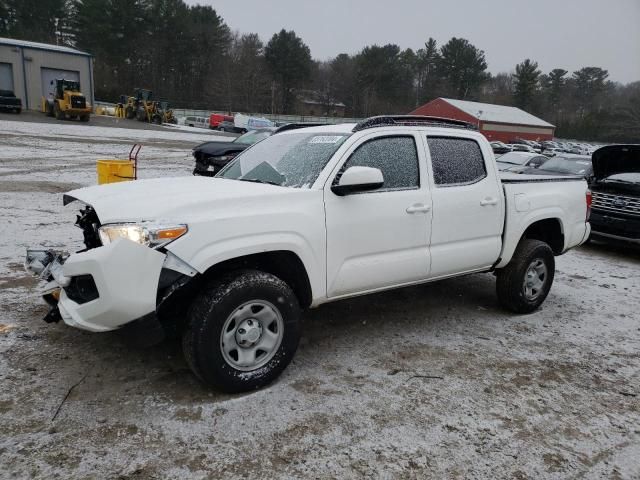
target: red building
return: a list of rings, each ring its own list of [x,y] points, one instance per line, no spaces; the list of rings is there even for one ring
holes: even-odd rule
[[[484,134],[489,141],[500,141],[508,143],[516,139],[522,139],[540,141],[553,139],[555,126],[518,108],[506,106],[442,98],[438,98],[410,112],[411,115],[425,115],[449,118],[465,121],[478,126],[480,132]]]

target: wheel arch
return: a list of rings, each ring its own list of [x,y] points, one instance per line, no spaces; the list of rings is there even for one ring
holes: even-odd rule
[[[545,242],[550,246],[556,256],[561,254],[564,250],[565,242],[565,237],[563,225],[559,218],[546,218],[531,223],[522,234],[519,241],[526,238],[538,240]]]
[[[566,239],[565,232],[565,227],[560,215],[552,212],[546,212],[546,215],[539,215],[525,220],[517,230],[520,233],[505,235],[503,250],[500,258],[494,268],[503,268],[510,262],[517,247],[523,239],[527,238],[540,240],[550,245],[555,256],[562,254],[565,250]]]
[[[274,250],[235,257],[222,261],[211,266],[202,274],[204,279],[213,279],[233,270],[248,269],[260,270],[278,277],[290,286],[297,298],[301,307],[306,308],[312,304],[313,296],[312,287],[308,273],[303,262],[297,254],[288,250]]]

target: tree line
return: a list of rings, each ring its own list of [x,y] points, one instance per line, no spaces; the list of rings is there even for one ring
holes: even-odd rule
[[[415,50],[392,44],[366,46],[356,54],[343,53],[327,61],[313,60],[308,45],[293,31],[280,30],[265,43],[257,34],[234,32],[211,6],[188,6],[183,0],[0,0],[0,36],[67,45],[92,53],[95,57],[95,95],[99,100],[116,101],[121,94],[130,94],[135,87],[151,88],[157,97],[169,99],[176,107],[271,113],[299,113],[297,99],[304,98],[316,101],[319,115],[335,113],[335,104],[344,104],[345,116],[362,117],[386,113],[406,113],[435,98],[444,97],[518,106],[556,125],[558,137],[610,141],[640,141],[640,81],[624,85],[611,81],[607,70],[592,65],[573,72],[560,68],[543,73],[534,60],[525,59],[510,72],[491,74],[483,51],[465,39],[455,37],[440,46],[432,37],[426,40],[423,48]]]

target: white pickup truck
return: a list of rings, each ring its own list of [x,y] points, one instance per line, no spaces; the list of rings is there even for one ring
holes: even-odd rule
[[[83,204],[77,223],[83,230],[86,249],[72,255],[44,250],[27,252],[27,268],[49,281],[44,294],[53,307],[46,319],[97,332],[120,329],[125,336],[157,341],[168,330],[181,333],[185,356],[194,373],[205,383],[233,393],[258,388],[275,379],[291,361],[299,342],[301,310],[345,298],[477,272],[496,272],[499,303],[515,313],[533,312],[546,298],[554,279],[554,257],[584,242],[589,236],[590,193],[583,178],[529,176],[508,174],[500,179],[492,150],[486,138],[464,122],[428,117],[375,117],[358,124],[331,125],[288,131],[270,137],[248,148],[216,176],[155,179],[84,188],[65,194],[64,204],[77,201]]]

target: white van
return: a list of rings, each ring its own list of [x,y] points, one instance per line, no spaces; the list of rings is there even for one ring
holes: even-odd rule
[[[192,116],[187,116],[184,120],[184,125],[192,127],[207,128],[208,130],[209,126],[208,118],[204,117]]]

